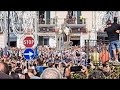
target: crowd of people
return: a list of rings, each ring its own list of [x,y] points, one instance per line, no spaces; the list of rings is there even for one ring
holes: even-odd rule
[[[119,73],[119,66],[114,66],[109,64],[110,56],[106,45],[101,46],[101,48],[95,47],[91,47],[89,51],[89,56],[85,50],[85,47],[75,46],[70,48],[63,51],[57,51],[56,49],[43,46],[39,46],[38,51],[39,51],[38,56],[39,57],[35,57],[33,60],[27,61],[23,56],[23,54],[24,50],[16,48],[8,48],[10,49],[5,48],[0,50],[0,79],[114,79],[118,79],[120,74]]]

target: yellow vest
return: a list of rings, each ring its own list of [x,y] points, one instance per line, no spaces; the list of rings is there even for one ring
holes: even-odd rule
[[[91,54],[92,58],[92,62],[95,63],[99,63],[99,53],[98,52],[94,52]]]

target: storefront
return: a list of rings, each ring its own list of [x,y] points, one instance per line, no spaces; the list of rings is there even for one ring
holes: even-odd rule
[[[38,45],[48,45],[51,46],[52,41],[55,44],[55,33],[40,33],[40,34],[38,34]],[[55,45],[53,45],[54,47]],[[54,42],[53,41],[54,41]]]
[[[71,36],[70,39],[71,42],[72,40],[73,44],[72,46],[79,45],[80,45],[80,36]]]
[[[15,34],[11,33],[10,36],[10,46],[13,47],[17,47],[17,36]]]

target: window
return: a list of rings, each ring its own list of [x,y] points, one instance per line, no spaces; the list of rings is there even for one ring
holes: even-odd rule
[[[80,20],[81,12],[81,11],[77,11],[77,24],[81,24],[83,22]]]
[[[44,21],[45,15],[45,11],[39,11],[39,23],[41,24],[45,24],[45,19]]]
[[[49,45],[49,39],[45,38],[44,39],[44,45]]]
[[[45,11],[39,11],[39,17],[45,18],[44,17]]]
[[[72,18],[73,14],[73,11],[68,11],[69,18]]]
[[[50,11],[46,11],[46,24],[50,24]]]
[[[43,36],[39,36],[38,43],[39,45],[43,45]]]
[[[50,11],[39,11],[39,20],[40,24],[50,24]]]
[[[66,19],[66,23],[71,24],[75,24],[76,18],[75,11],[68,11],[67,18]]]

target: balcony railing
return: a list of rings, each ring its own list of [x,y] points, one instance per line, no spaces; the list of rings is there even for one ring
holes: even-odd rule
[[[56,24],[56,19],[54,18],[46,19],[42,18],[44,19],[40,18],[39,20],[39,24]]]
[[[44,27],[40,27],[38,32],[43,33],[55,32],[55,28],[50,28]]]
[[[64,21],[65,24],[76,24],[76,18],[65,18]]]
[[[74,17],[72,18],[65,18],[64,21],[65,24],[86,24],[86,19],[85,18],[81,19],[80,18],[80,23],[78,23],[76,18]]]
[[[80,19],[80,21],[81,22],[77,23],[77,21],[76,17],[71,17],[73,18],[52,18],[48,19],[42,18],[39,19],[39,24],[56,24],[60,22],[58,21],[63,21],[62,25],[63,24],[75,24],[73,25],[77,24],[86,24],[86,19],[84,18],[85,19]]]
[[[71,33],[79,33],[80,35],[81,31],[83,33],[87,33],[87,31],[85,27],[82,27],[78,28],[71,28]]]
[[[76,19],[76,17],[75,19],[74,17],[69,19],[65,18],[54,18],[43,20],[45,19],[38,19],[40,20],[39,25],[39,31],[38,32],[46,33],[49,32],[55,32],[55,29],[56,25],[60,23],[64,25],[65,23],[66,25],[66,26],[71,28],[72,33],[77,33],[81,32],[86,33],[86,30],[85,19],[83,19],[81,20],[81,24],[77,24]]]

